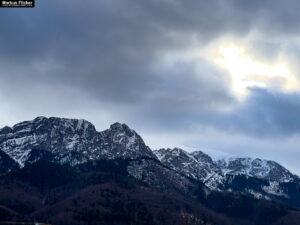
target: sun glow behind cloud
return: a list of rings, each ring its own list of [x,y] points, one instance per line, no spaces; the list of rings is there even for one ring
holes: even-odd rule
[[[285,63],[281,62],[274,64],[270,65],[266,63],[255,60],[251,56],[247,55],[245,50],[246,49],[234,46],[227,47],[221,47],[219,50],[218,55],[215,59],[216,64],[228,72],[231,77],[232,81],[233,89],[239,96],[246,96],[248,87],[275,88],[287,91],[291,91],[295,90],[298,86],[297,81],[295,77],[288,68]]]

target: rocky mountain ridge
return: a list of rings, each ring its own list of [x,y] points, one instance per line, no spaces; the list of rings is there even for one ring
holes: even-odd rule
[[[216,161],[206,154],[201,151],[196,151],[189,153],[179,148],[172,149],[162,149],[154,151],[159,160],[165,165],[186,176],[193,178],[202,182],[212,190],[240,192],[251,195],[257,198],[263,198],[267,199],[274,198],[285,198],[292,199],[295,195],[289,193],[287,186],[293,186],[293,188],[297,190],[296,193],[298,193],[300,180],[298,176],[293,174],[281,165],[273,161],[257,159],[233,157],[226,160],[225,159]]]
[[[61,162],[71,162],[75,164],[83,163],[89,160],[95,160],[103,158],[109,159],[118,158],[136,158],[143,157],[156,158],[150,149],[136,132],[130,129],[127,125],[118,123],[112,124],[109,129],[99,132],[95,128],[91,123],[85,120],[69,119],[50,117],[51,118],[39,117],[31,121],[26,121],[15,125],[11,128],[6,126],[0,130],[0,149],[19,164],[20,168],[25,165],[32,151],[37,149],[41,151],[46,151],[56,155],[57,160]],[[76,154],[77,160],[71,160]]]
[[[199,180],[206,181],[213,175],[218,174],[222,176],[229,175],[243,175],[257,178],[271,180],[269,181],[288,182],[293,181],[299,179],[298,176],[293,174],[285,168],[279,164],[274,161],[268,160],[263,160],[258,158],[254,159],[250,158],[233,157],[226,159],[217,160],[213,160],[210,156],[201,151],[196,151],[189,153],[183,149],[177,148],[172,149],[165,149],[155,150],[154,153],[159,159],[162,163],[178,171],[178,172],[182,172],[191,177]]]
[[[91,123],[86,120],[39,117],[31,121],[27,121],[17,124],[12,127],[5,127],[0,130],[0,173],[6,173],[36,162],[42,159],[63,165],[74,166],[97,160],[131,160],[126,168],[129,175],[134,178],[153,187],[165,190],[175,190],[189,195],[190,190],[195,188],[194,182],[199,182],[206,185],[203,190],[208,193],[212,190],[218,191],[237,192],[252,196],[256,198],[275,199],[300,207],[300,185],[299,178],[277,163],[272,161],[246,158],[232,158],[228,160],[214,160],[208,155],[200,151],[189,153],[179,148],[171,149],[163,149],[152,151],[137,133],[124,124],[116,123],[112,124],[109,129],[99,132],[95,128]]]

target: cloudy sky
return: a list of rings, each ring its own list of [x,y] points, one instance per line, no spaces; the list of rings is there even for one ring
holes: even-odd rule
[[[190,0],[111,0],[63,1],[59,0],[37,1],[35,9],[0,9],[0,126],[9,125],[41,115],[77,118],[84,118],[95,124],[98,130],[103,130],[116,121],[126,123],[140,133],[148,145],[153,148],[180,146],[188,150],[201,149],[217,157],[226,156],[249,156],[276,160],[294,172],[300,174],[300,28],[299,0],[212,0],[208,1]]]

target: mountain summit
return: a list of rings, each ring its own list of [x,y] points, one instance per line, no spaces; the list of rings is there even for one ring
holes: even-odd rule
[[[274,199],[300,207],[300,179],[285,168],[274,161],[246,158],[233,158],[215,161],[208,155],[201,151],[189,153],[180,148],[152,150],[147,146],[139,135],[125,124],[115,123],[105,130],[100,132],[96,130],[94,125],[85,120],[50,117],[39,117],[33,120],[22,122],[10,127],[0,128],[0,173],[5,174],[33,164],[42,160],[60,165],[75,167],[91,162],[95,163],[100,160],[122,161],[126,165],[124,169],[129,176],[152,187],[184,193],[186,195],[193,195],[191,190],[197,190],[196,185],[200,184],[206,196],[211,191],[241,193],[255,198]]]
[[[215,161],[208,155],[200,151],[196,151],[189,153],[179,148],[175,148],[173,149],[162,149],[154,151],[161,163],[168,167],[173,169],[179,173],[202,182],[212,190],[235,192],[243,193],[258,198],[285,200],[290,203],[293,202],[299,204],[298,200],[300,196],[300,181],[299,177],[295,175],[279,164],[273,161],[258,159],[232,157],[226,160],[219,160]]]
[[[217,176],[221,178],[227,175],[234,175],[232,176],[243,175],[256,178],[268,180],[274,182],[291,182],[299,179],[299,177],[295,175],[279,164],[273,161],[258,159],[233,157],[226,160],[224,159],[215,161],[208,155],[200,151],[196,151],[189,153],[179,148],[175,148],[173,149],[162,149],[154,151],[156,155],[163,164],[176,170],[190,177],[200,180],[204,182],[208,182]]]
[[[128,158],[132,159],[142,157],[156,158],[150,149],[136,132],[124,124],[116,123],[110,126],[110,128],[101,132],[96,131],[95,127],[89,122],[85,120],[59,118],[53,117],[47,118],[45,117],[39,117],[31,121],[22,122],[15,125],[11,128],[6,126],[0,130],[0,149],[19,164],[20,168],[24,166],[34,150],[36,157],[38,157],[37,150],[42,156],[45,152],[53,154],[56,160],[63,162],[69,162],[73,165],[83,163],[89,160],[95,160],[103,158],[109,159],[120,158]]]

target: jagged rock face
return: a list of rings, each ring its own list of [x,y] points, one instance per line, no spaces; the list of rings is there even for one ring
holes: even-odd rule
[[[58,153],[70,151],[75,151],[83,154],[87,154],[94,151],[97,147],[99,145],[100,139],[94,126],[90,123],[84,120],[67,119],[38,117],[32,121],[28,121],[17,124],[10,129],[6,127],[0,131],[0,149],[5,152],[22,166],[25,164],[32,149],[46,150],[52,153]]]
[[[204,153],[201,151],[195,151],[190,154],[199,162],[207,164],[212,164],[213,166],[214,162],[213,159],[208,155]]]
[[[200,151],[196,151],[192,153],[189,153],[179,148],[172,149],[162,149],[154,151],[159,160],[166,166],[184,175],[200,181],[204,183],[207,186],[212,189],[217,189],[221,182],[224,178],[220,169],[210,156]]]
[[[149,157],[155,158],[152,152],[144,143],[140,136],[134,131],[129,128],[124,124],[115,123],[109,129],[102,132],[97,132],[94,126],[89,122],[85,120],[54,118],[39,117],[31,121],[28,121],[17,124],[11,128],[5,127],[0,130],[0,150],[3,151],[22,166],[27,162],[32,149],[36,149],[48,151],[57,156],[56,160],[63,163],[69,161],[75,164],[86,162],[88,160],[94,160],[102,158],[112,159],[113,158],[126,158]]]
[[[163,166],[156,160],[141,159],[130,162],[127,169],[128,173],[133,177],[151,186],[152,187],[156,187],[165,190],[169,190],[182,191],[188,193],[189,189],[195,185],[192,182],[184,176],[168,168]]]
[[[166,190],[180,190],[188,193],[190,189],[195,187],[193,183],[200,181],[212,190],[242,192],[258,198],[269,198],[281,200],[299,206],[300,202],[292,200],[299,199],[300,187],[299,178],[277,163],[260,159],[242,158],[231,158],[227,160],[214,161],[211,157],[200,151],[189,153],[179,148],[171,149],[162,149],[152,152],[137,133],[124,124],[116,123],[111,125],[109,129],[98,132],[92,124],[85,120],[39,117],[31,121],[27,121],[17,124],[11,128],[7,127],[0,129],[0,173],[6,173],[28,164],[32,164],[42,159],[62,164],[68,164],[73,166],[91,161],[102,159],[111,160],[120,159],[129,163],[126,169],[129,175],[153,187],[157,187]]]
[[[205,161],[200,158],[196,157],[179,148],[176,148],[172,149],[162,149],[154,151],[155,154],[163,164],[170,168],[171,168],[189,177],[199,180],[204,181],[213,174],[215,173],[208,163],[204,162]]]
[[[277,163],[273,161],[263,160],[256,158],[257,159],[245,158],[231,158],[227,160],[218,160],[217,164],[223,172],[225,174],[236,175],[240,174],[262,179],[266,179],[270,181],[283,182],[289,182],[298,178],[282,166]]]
[[[161,149],[154,152],[163,164],[176,171],[187,176],[203,182],[207,186],[212,189],[219,190],[243,192],[244,193],[249,194],[257,198],[277,198],[279,197],[290,198],[291,189],[300,189],[293,183],[299,183],[299,178],[277,163],[272,161],[258,159],[244,158],[231,158],[227,160],[221,160],[215,161],[206,154],[200,151],[190,153],[178,148],[173,149]],[[291,186],[293,188],[283,188]]]
[[[178,148],[173,149],[163,149],[155,151],[154,152],[163,164],[170,167],[191,177],[199,179],[205,181],[209,175],[216,173],[222,176],[229,175],[244,175],[261,179],[265,179],[270,181],[283,182],[288,182],[293,181],[298,178],[282,166],[275,162],[266,160],[246,158],[231,158],[227,160],[221,160],[215,161],[210,157],[206,154],[200,151],[197,151],[190,153]],[[202,173],[203,169],[210,172],[206,173]]]
[[[101,142],[100,148],[101,150],[101,154],[110,159],[115,158],[128,158],[129,155],[131,159],[132,158],[142,158],[140,157],[156,158],[150,148],[146,146],[143,140],[135,131],[131,129],[125,124],[116,123],[111,125],[109,129],[99,133],[100,134]]]

